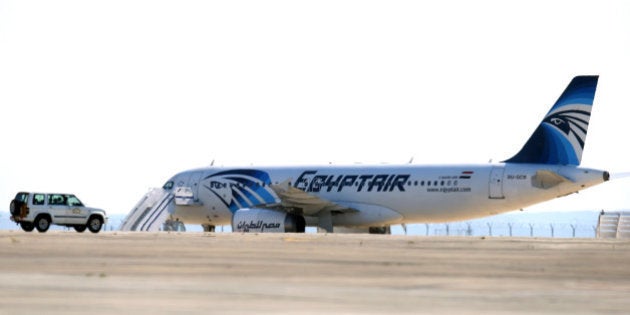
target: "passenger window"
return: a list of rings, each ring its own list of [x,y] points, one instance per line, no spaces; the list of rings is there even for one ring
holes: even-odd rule
[[[29,195],[28,193],[18,193],[15,198],[17,200],[22,202],[27,203]]]
[[[43,194],[35,194],[33,198],[33,205],[44,205],[45,199],[45,195]]]
[[[48,204],[51,205],[65,205],[66,203],[65,197],[63,195],[57,194],[52,194],[48,196]]]

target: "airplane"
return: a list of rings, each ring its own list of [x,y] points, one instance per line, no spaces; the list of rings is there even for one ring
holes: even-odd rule
[[[159,191],[148,206],[140,202],[125,221],[128,230],[148,230],[164,220],[189,224],[201,224],[206,231],[213,231],[216,225],[231,225],[234,232],[304,232],[307,226],[327,232],[361,232],[377,234],[391,233],[390,225],[421,223],[437,223],[473,219],[512,211],[574,193],[609,180],[610,176],[607,171],[579,167],[585,143],[590,115],[599,76],[575,76],[519,152],[501,163],[452,165],[339,165],[268,167],[208,167],[189,170],[173,175]]]

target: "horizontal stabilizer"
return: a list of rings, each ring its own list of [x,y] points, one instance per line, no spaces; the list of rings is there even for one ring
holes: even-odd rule
[[[554,187],[563,182],[572,182],[572,181],[552,171],[546,170],[539,170],[532,178],[532,186],[543,189],[549,189]]]

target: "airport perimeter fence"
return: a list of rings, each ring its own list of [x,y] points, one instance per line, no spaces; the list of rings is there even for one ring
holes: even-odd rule
[[[546,224],[496,223],[483,224],[451,223],[449,224],[418,224],[408,225],[406,233],[401,225],[392,226],[392,234],[397,235],[434,236],[471,236],[518,237],[541,237],[564,238],[593,238],[597,237],[596,225],[556,224],[552,223]],[[186,231],[191,232],[203,232],[202,227],[195,225],[186,225]],[[218,226],[215,232],[222,233],[226,233],[231,232],[231,226]],[[108,226],[104,226],[103,231],[117,231],[117,226],[110,224]],[[50,230],[72,230],[67,228],[59,226],[53,226]],[[306,233],[315,233],[318,231],[314,228],[308,228]]]
[[[392,234],[399,235],[434,236],[477,236],[514,237],[541,237],[564,238],[593,238],[597,237],[597,226],[584,223],[581,224],[577,223],[570,224],[549,222],[550,223],[512,223],[482,222],[476,221],[474,222],[462,222],[431,224],[415,224],[407,225],[406,230],[400,225],[396,225],[391,227]],[[201,226],[195,225],[186,225],[186,231],[193,232],[203,232]],[[231,226],[217,226],[215,231],[219,233],[223,232],[227,233],[231,232]],[[110,224],[104,227],[104,231],[113,231],[117,230],[117,226]],[[317,233],[317,228],[307,228],[307,233]]]
[[[412,231],[407,226],[407,234],[433,236],[487,236],[510,237],[535,237],[580,238],[593,238],[597,237],[597,226],[585,224],[569,224],[549,222],[548,224],[540,223],[512,223],[482,222],[465,222],[461,223],[454,223],[432,224],[417,225]]]
[[[597,219],[597,214],[589,216],[587,219],[578,220],[573,223],[555,222],[550,221],[547,223],[539,221],[535,223],[486,221],[482,219],[466,222],[437,223],[431,224],[410,224],[406,226],[406,230],[400,225],[395,225],[391,227],[392,234],[398,235],[433,236],[470,236],[479,237],[483,236],[506,237],[543,237],[566,238],[597,238],[597,221],[590,222]],[[103,231],[117,231],[122,219],[117,218],[109,221],[103,228]],[[186,225],[186,231],[193,232],[199,232],[203,231],[200,225]],[[12,222],[3,222],[2,229],[20,229]],[[216,232],[231,232],[231,226],[216,226]],[[50,230],[68,230],[67,228],[59,226],[52,226]],[[309,227],[306,233],[315,233],[318,229]]]

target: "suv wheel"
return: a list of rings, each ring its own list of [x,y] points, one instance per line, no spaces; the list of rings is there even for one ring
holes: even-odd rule
[[[51,221],[50,220],[48,216],[44,215],[40,215],[35,219],[34,223],[37,230],[42,233],[47,231],[49,229]]]
[[[100,217],[96,216],[91,216],[93,217],[90,217],[87,224],[87,228],[93,233],[97,233],[101,230],[103,223],[102,219]]]
[[[33,223],[29,222],[21,221],[20,224],[21,228],[26,232],[32,232],[35,227]]]
[[[76,232],[81,233],[85,231],[87,227],[86,225],[76,225],[74,226],[73,226]]]

